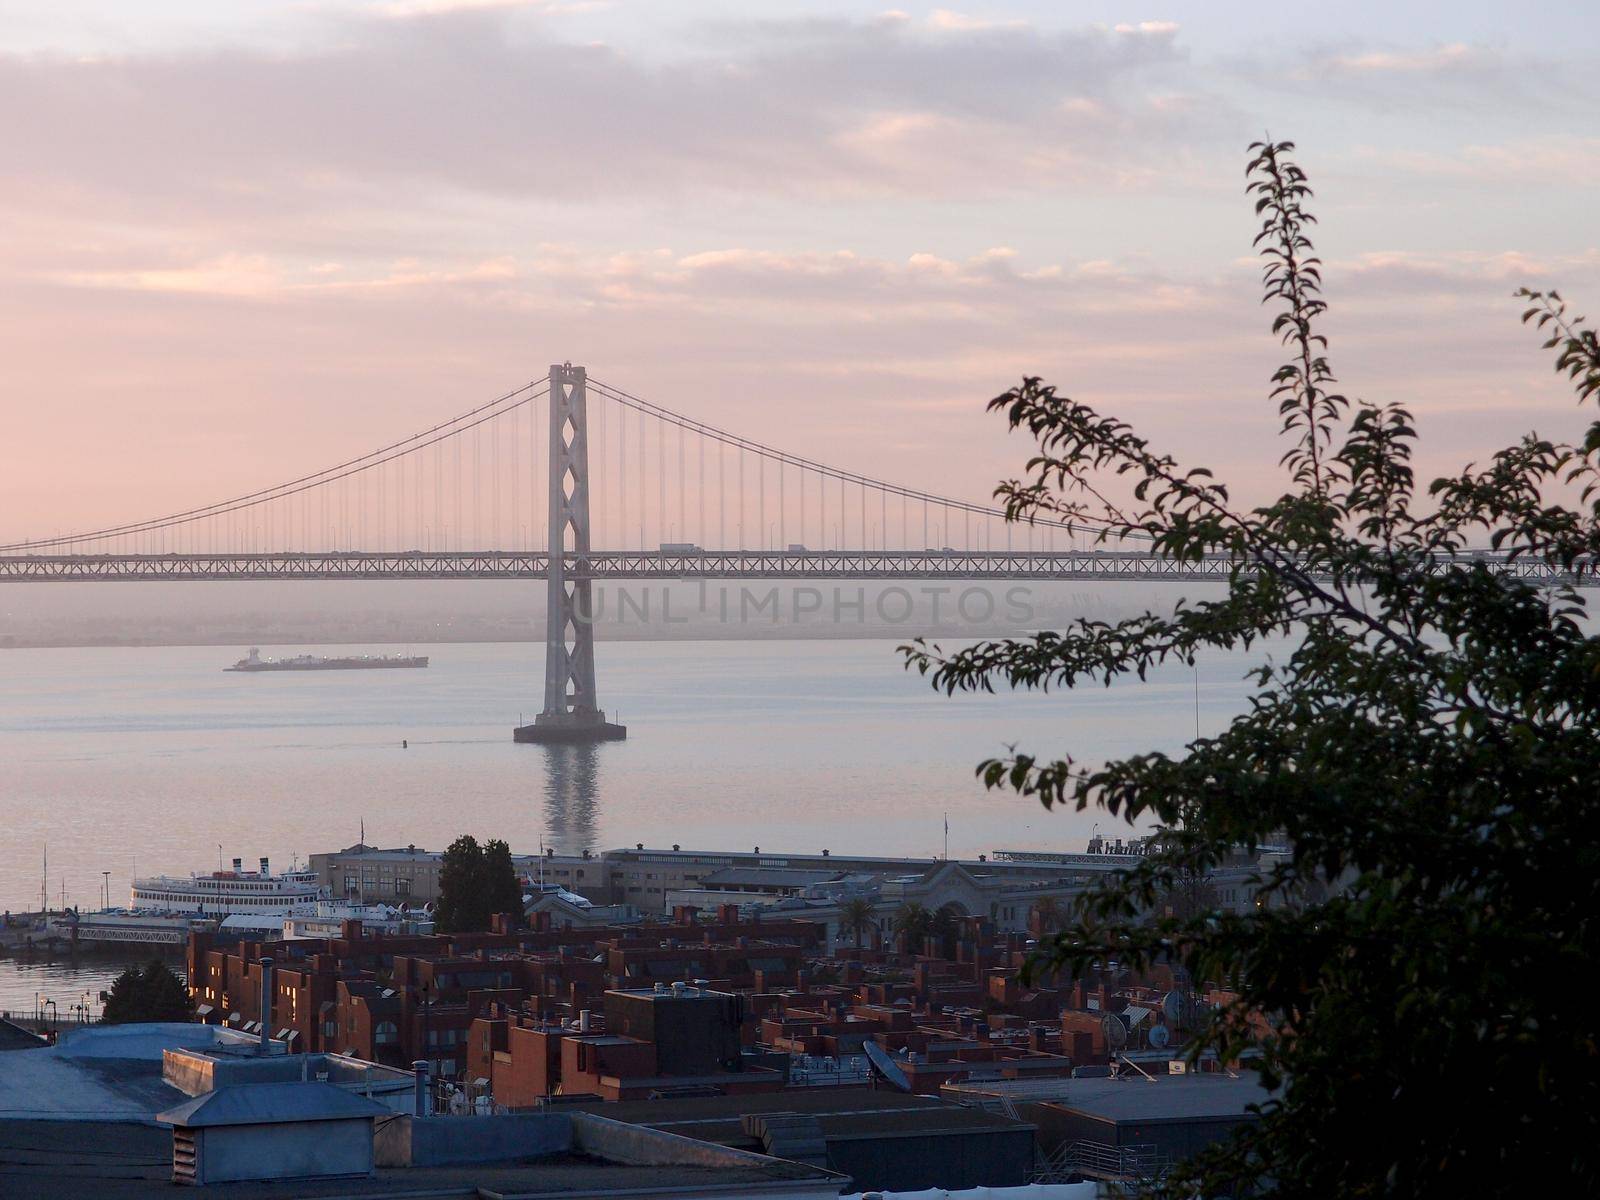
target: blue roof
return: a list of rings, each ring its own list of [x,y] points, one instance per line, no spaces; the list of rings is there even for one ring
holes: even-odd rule
[[[233,1085],[218,1089],[158,1114],[156,1120],[177,1126],[200,1127],[369,1118],[392,1113],[390,1109],[371,1100],[328,1083],[314,1081]]]

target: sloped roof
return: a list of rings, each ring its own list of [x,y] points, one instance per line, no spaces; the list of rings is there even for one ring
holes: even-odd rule
[[[220,1088],[156,1115],[159,1122],[186,1127],[229,1126],[304,1121],[339,1120],[385,1115],[392,1111],[378,1103],[330,1084],[321,1082],[286,1082],[238,1085]]]

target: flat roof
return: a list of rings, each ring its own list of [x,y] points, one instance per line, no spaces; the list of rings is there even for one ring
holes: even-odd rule
[[[1247,1117],[1246,1105],[1264,1102],[1270,1095],[1254,1072],[1245,1071],[1236,1076],[1221,1072],[1209,1072],[1156,1076],[1154,1082],[1135,1073],[1117,1078],[1063,1080],[1060,1096],[1046,1102],[1049,1107],[1078,1112],[1103,1120],[1131,1124]]]
[[[773,1093],[618,1102],[573,1106],[620,1121],[723,1144],[744,1144],[750,1141],[741,1124],[746,1114],[797,1113],[814,1116],[827,1137],[876,1136],[898,1133],[921,1135],[962,1132],[992,1132],[1033,1128],[1027,1124],[977,1108],[963,1107],[935,1097],[860,1088],[802,1088]]]
[[[122,1025],[93,1025],[65,1032],[56,1045],[16,1050],[0,1055],[0,1121],[24,1117],[84,1121],[152,1121],[157,1112],[186,1102],[190,1097],[162,1080],[162,1056],[166,1048],[201,1050],[253,1040],[233,1031],[196,1023],[143,1023]]]
[[[507,1194],[596,1194],[675,1191],[685,1195],[713,1194],[729,1183],[766,1184],[774,1192],[788,1186],[814,1188],[829,1173],[800,1164],[771,1158],[746,1165],[726,1161],[715,1165],[631,1165],[565,1152],[522,1163],[481,1166],[379,1168],[372,1177],[274,1181],[231,1184],[205,1191],[258,1200],[292,1200],[328,1197]],[[161,1126],[99,1121],[89,1128],[80,1122],[0,1121],[0,1194],[11,1200],[171,1200],[177,1193],[171,1181],[172,1133]],[[93,1144],[93,1154],[83,1153],[86,1142]]]
[[[428,850],[422,847],[410,848],[405,847],[387,848],[353,846],[338,850],[318,853],[313,857],[348,860],[412,862],[441,860],[443,852]],[[511,859],[518,863],[536,863],[542,859],[551,862],[575,862],[598,861],[594,858],[586,859],[578,855],[540,855],[536,853],[514,854]]]

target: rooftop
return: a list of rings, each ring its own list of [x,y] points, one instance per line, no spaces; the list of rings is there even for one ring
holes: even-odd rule
[[[315,1121],[388,1116],[393,1110],[328,1083],[312,1082],[268,1082],[218,1088],[159,1113],[156,1118],[163,1123],[191,1128],[276,1123],[291,1121]]]
[[[684,1098],[665,1101],[628,1101],[580,1107],[616,1120],[728,1145],[746,1145],[750,1140],[741,1123],[746,1114],[797,1113],[815,1117],[826,1137],[881,1136],[903,1130],[921,1136],[943,1132],[1017,1129],[1020,1123],[980,1109],[960,1106],[929,1096],[851,1088],[819,1088],[734,1096]]]
[[[0,1020],[0,1052],[6,1051],[38,1048],[45,1043],[43,1038],[9,1021]]]
[[[836,870],[820,869],[778,868],[755,866],[722,867],[700,879],[700,890],[714,890],[720,886],[748,886],[799,887],[838,880],[842,873]]]
[[[1049,1101],[1050,1105],[1115,1122],[1141,1123],[1236,1118],[1246,1115],[1246,1105],[1264,1102],[1270,1095],[1253,1071],[1234,1075],[1218,1072],[1209,1072],[1154,1076],[1154,1082],[1139,1075],[1065,1081],[1060,1097]]]
[[[189,1097],[162,1079],[163,1052],[170,1048],[202,1049],[254,1039],[220,1027],[183,1023],[154,1023],[133,1025],[89,1026],[63,1033],[57,1045],[17,1050],[0,1056],[0,1122],[19,1116],[67,1121],[153,1121],[156,1112],[182,1103]]]
[[[310,1200],[317,1197],[383,1197],[577,1194],[585,1196],[611,1193],[675,1191],[683,1195],[714,1194],[731,1184],[765,1184],[767,1192],[797,1190],[799,1195],[816,1195],[804,1186],[828,1180],[823,1173],[799,1164],[772,1159],[749,1163],[634,1165],[577,1153],[561,1153],[523,1163],[483,1166],[380,1168],[372,1177],[231,1184],[224,1189],[230,1200]],[[0,1121],[0,1194],[11,1200],[124,1200],[174,1197],[171,1179],[172,1134],[165,1127],[101,1121],[88,1133],[82,1123],[32,1120]],[[93,1153],[85,1153],[86,1135],[92,1137]],[[831,1195],[842,1180],[832,1176]]]

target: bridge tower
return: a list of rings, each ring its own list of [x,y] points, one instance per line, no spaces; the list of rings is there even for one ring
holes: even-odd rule
[[[590,526],[585,367],[560,364],[549,367],[549,567],[547,577],[547,621],[544,708],[533,724],[514,728],[514,741],[537,743],[581,743],[625,739],[626,727],[607,722],[596,697],[590,569]]]

